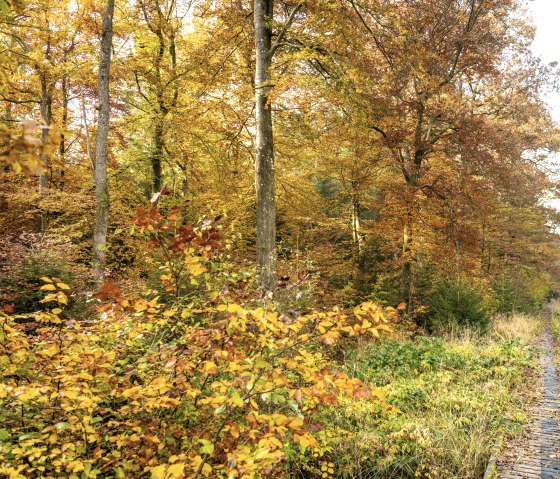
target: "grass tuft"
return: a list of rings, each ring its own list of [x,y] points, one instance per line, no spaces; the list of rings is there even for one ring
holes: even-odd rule
[[[515,314],[513,315],[500,315],[496,316],[493,323],[492,332],[494,336],[501,340],[510,341],[517,337],[529,342],[535,341],[539,339],[542,328],[542,322],[533,316],[522,314]]]

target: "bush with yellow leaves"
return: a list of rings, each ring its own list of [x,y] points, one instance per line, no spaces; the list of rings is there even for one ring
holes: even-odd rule
[[[277,477],[288,455],[314,453],[317,469],[324,470],[321,458],[329,443],[325,428],[316,427],[323,412],[338,405],[342,398],[368,399],[382,409],[391,409],[371,386],[336,369],[323,350],[344,336],[367,335],[374,337],[391,330],[390,321],[396,310],[365,302],[350,315],[338,309],[306,315],[284,315],[262,308],[245,309],[242,305],[214,300],[202,309],[161,303],[157,297],[126,298],[113,283],[107,282],[97,296],[102,302],[99,319],[83,323],[66,313],[71,290],[58,279],[45,277],[43,288],[48,309],[29,317],[0,312],[0,474],[12,478],[119,478],[150,477],[154,479],[217,477]],[[187,268],[193,279],[204,272],[204,268]],[[185,260],[192,264],[193,251],[184,249]],[[335,467],[327,461],[325,474]]]

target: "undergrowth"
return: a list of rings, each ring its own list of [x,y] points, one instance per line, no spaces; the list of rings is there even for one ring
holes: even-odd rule
[[[136,295],[125,293],[112,281],[106,281],[94,296],[98,314],[85,318],[81,294],[58,277],[41,276],[39,311],[23,315],[9,304],[0,309],[0,476],[12,479],[53,478],[86,479],[281,478],[418,478],[473,479],[481,476],[496,438],[518,432],[524,419],[529,371],[536,369],[536,321],[527,316],[499,317],[485,337],[475,334],[476,328],[451,328],[445,338],[418,337],[404,342],[386,338],[402,320],[398,309],[367,301],[351,309],[298,311],[275,304],[273,298],[256,297],[247,276],[231,276],[217,251],[218,231],[210,221],[191,226],[177,222],[178,209],[166,216],[155,208],[139,211],[134,225],[158,253],[160,289]],[[307,310],[300,279],[286,286],[279,298]]]
[[[339,434],[333,442],[332,454],[337,463],[336,478],[426,478],[467,479],[482,477],[492,447],[498,437],[518,434],[526,417],[528,372],[537,369],[537,349],[535,345],[539,323],[530,317],[519,315],[511,317],[499,317],[494,323],[490,334],[483,338],[467,334],[444,339],[420,337],[408,342],[386,341],[380,344],[370,344],[350,354],[345,366],[351,376],[383,386],[389,403],[398,408],[398,412],[382,415],[366,401],[358,405],[348,402],[347,407],[338,409],[327,420],[339,427]]]

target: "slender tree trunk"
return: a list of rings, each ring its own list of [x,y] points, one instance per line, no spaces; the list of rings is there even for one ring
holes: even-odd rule
[[[411,313],[412,307],[413,275],[412,269],[413,265],[413,235],[412,214],[411,212],[407,212],[404,218],[403,233],[402,258],[403,258],[402,275],[402,294],[403,300],[407,305],[407,312]]]
[[[169,37],[169,52],[171,60],[171,67],[172,75],[175,80],[177,76],[177,65],[176,42],[176,33],[173,26],[173,28],[170,28]],[[174,80],[172,87],[173,89],[173,94],[171,102],[171,107],[176,108],[178,100],[179,89],[178,86],[178,81]]]
[[[96,143],[94,176],[96,195],[96,209],[93,246],[94,250],[94,276],[98,283],[103,281],[106,257],[109,204],[109,195],[107,177],[107,141],[109,128],[110,108],[109,75],[110,71],[114,5],[114,0],[108,0],[102,23],[102,34],[100,48],[100,55],[98,85],[99,117]]]
[[[65,75],[62,80],[61,91],[62,89],[62,112],[61,127],[59,149],[59,153],[61,166],[60,171],[60,187],[61,191],[64,187],[66,146],[65,135],[68,122],[68,79]]]
[[[49,80],[46,71],[38,67],[38,71],[40,76],[41,90],[41,95],[40,112],[42,120],[41,140],[44,148],[47,143],[50,131],[49,131],[52,121],[52,89],[49,84]],[[43,197],[49,185],[50,167],[49,159],[47,154],[42,154],[41,158],[44,168],[44,172],[40,175],[39,182],[39,195]],[[45,47],[45,58],[47,62],[50,61],[51,45],[50,35],[49,34]],[[44,224],[45,220],[42,214],[41,225],[41,232],[44,232]]]
[[[361,229],[361,207],[358,195],[356,194],[352,194],[351,202],[352,204],[352,213],[351,217],[352,225],[352,231],[354,251],[354,259],[356,275],[356,280],[363,267],[363,246],[364,240]]]
[[[154,66],[156,81],[156,87],[157,107],[154,130],[152,157],[151,159],[153,176],[152,187],[152,193],[160,192],[162,185],[162,163],[165,146],[164,137],[164,123],[168,110],[165,102],[164,93],[164,88],[161,76],[161,70],[166,48],[164,35],[161,26],[162,21],[161,14],[158,17],[158,27],[154,32],[158,38],[158,52],[156,57]]]
[[[156,193],[162,189],[162,162],[165,144],[164,139],[164,131],[162,114],[160,109],[157,116],[154,132],[154,144],[151,158],[153,179],[152,177],[152,194]]]
[[[49,86],[46,74],[43,72],[41,75],[41,97],[40,110],[42,121],[41,140],[44,149],[49,140],[50,128],[52,121],[52,90]],[[41,159],[44,169],[39,178],[39,196],[42,197],[46,195],[49,186],[49,182],[51,171],[51,167],[48,154],[43,152]],[[39,225],[40,234],[46,232],[47,216],[45,212],[40,212]],[[48,52],[50,47],[47,48]]]
[[[91,141],[89,131],[89,125],[88,125],[86,109],[85,104],[85,99],[83,96],[81,100],[83,125],[84,125],[86,141],[86,153],[91,165],[92,171],[93,172],[95,171],[95,167],[94,162],[92,155],[91,148]]]
[[[403,172],[408,188],[409,195],[408,200],[408,204],[403,219],[403,231],[402,254],[403,263],[402,272],[402,294],[403,300],[407,305],[406,311],[410,314],[413,308],[412,305],[414,285],[413,269],[415,257],[413,231],[415,194],[418,187],[422,171],[422,164],[425,157],[426,151],[422,146],[422,128],[424,107],[420,101],[417,112],[418,116],[415,134],[415,143],[412,156],[408,148],[401,149],[401,157],[403,161]]]
[[[254,21],[256,56],[255,85],[256,109],[256,168],[257,218],[257,237],[256,242],[258,283],[262,289],[273,290],[276,284],[276,215],[275,192],[275,177],[272,114],[269,98],[271,77],[270,70],[272,53],[271,48],[272,31],[271,27],[273,12],[274,0],[254,0]]]
[[[44,146],[48,142],[49,136],[49,131],[52,121],[52,95],[48,86],[48,81],[44,73],[41,77],[41,99],[40,110],[42,122],[43,123],[41,133],[41,140]],[[44,154],[41,157],[45,170],[41,175],[39,181],[39,194],[43,197],[49,185],[50,165],[48,155]]]

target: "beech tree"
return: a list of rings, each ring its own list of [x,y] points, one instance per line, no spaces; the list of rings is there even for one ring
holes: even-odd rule
[[[261,287],[269,290],[274,289],[276,282],[276,220],[275,177],[272,108],[269,95],[272,87],[270,70],[273,57],[280,46],[288,29],[293,22],[302,4],[294,5],[286,22],[278,33],[273,44],[274,0],[254,0],[254,29],[256,58],[255,69],[256,134],[256,147],[255,164],[256,168],[257,220],[257,242],[256,246],[257,254],[257,270]]]
[[[103,279],[105,274],[109,204],[109,193],[107,175],[107,142],[109,130],[110,110],[109,74],[110,74],[113,27],[114,0],[107,0],[106,8],[103,15],[98,78],[98,126],[96,140],[95,163],[94,179],[95,183],[96,207],[93,241],[95,278],[100,283]]]
[[[484,137],[475,134],[486,122],[481,122],[482,114],[477,103],[481,99],[472,93],[481,91],[477,85],[489,84],[498,76],[506,48],[521,51],[524,32],[517,30],[518,45],[511,41],[510,32],[515,27],[510,17],[516,8],[516,2],[507,0],[448,2],[444,1],[384,2],[352,0],[348,2],[348,17],[359,33],[359,41],[367,44],[368,56],[361,48],[354,62],[374,80],[360,86],[364,92],[361,96],[369,112],[369,125],[373,133],[389,151],[396,170],[400,172],[406,186],[402,193],[406,206],[402,214],[402,299],[411,305],[413,297],[413,268],[415,253],[415,232],[419,227],[419,197],[426,195],[445,199],[445,175],[435,167],[449,161],[448,166],[453,167],[453,157],[461,161],[474,161],[475,156],[459,151],[458,146],[467,140],[471,153]],[[498,143],[486,147],[496,148]],[[491,115],[500,116],[495,110]]]

